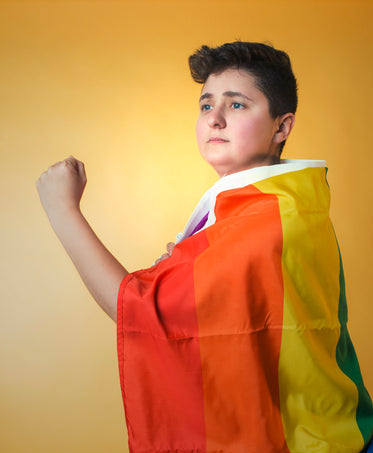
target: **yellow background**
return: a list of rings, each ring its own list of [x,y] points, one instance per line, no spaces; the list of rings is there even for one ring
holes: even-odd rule
[[[197,99],[201,87],[193,83],[188,73],[187,56],[203,43],[216,45],[237,39],[268,42],[289,52],[299,84],[300,102],[295,129],[285,148],[284,157],[327,159],[332,196],[332,216],[344,259],[350,315],[350,330],[369,392],[373,395],[372,336],[373,309],[372,236],[372,79],[372,41],[373,5],[371,1],[273,0],[145,0],[137,1],[0,1],[0,203],[1,207],[0,320],[0,451],[6,453],[80,453],[125,452],[127,447],[116,360],[115,324],[95,306],[53,233],[40,206],[34,182],[49,165],[72,154],[85,162],[89,180],[83,203],[84,212],[102,240],[130,270],[148,266],[163,252],[165,244],[182,228],[201,195],[217,178],[199,157],[194,137],[194,124],[198,112]]]

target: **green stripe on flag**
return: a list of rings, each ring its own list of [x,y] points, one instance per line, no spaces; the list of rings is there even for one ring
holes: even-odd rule
[[[336,350],[336,360],[341,370],[353,381],[357,388],[359,397],[356,412],[356,416],[357,424],[366,444],[372,436],[373,432],[373,406],[369,395],[364,385],[356,354],[350,338],[347,327],[347,306],[345,288],[345,281],[340,251],[339,253],[340,263],[340,275],[339,279],[340,283],[339,312],[339,320],[341,325],[340,338]]]

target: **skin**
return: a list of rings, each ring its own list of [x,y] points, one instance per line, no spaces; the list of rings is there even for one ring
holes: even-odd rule
[[[254,78],[245,71],[229,69],[219,74],[212,74],[207,80],[202,90],[199,115],[196,126],[197,140],[201,155],[217,172],[220,177],[246,169],[279,162],[279,144],[287,138],[294,124],[294,115],[289,113],[273,119],[269,113],[268,101],[262,92],[257,89]],[[72,260],[92,296],[105,312],[116,322],[117,313],[117,296],[120,284],[128,272],[105,247],[97,237],[80,210],[80,203],[87,181],[83,163],[71,156],[66,159],[53,165],[41,175],[36,184],[42,205],[56,234]],[[171,256],[176,244],[168,243],[167,252],[158,259],[155,264]]]
[[[255,78],[246,71],[234,69],[228,69],[221,73],[210,75],[203,87],[200,99],[200,112],[196,126],[197,143],[202,157],[214,168],[220,177],[251,168],[279,163],[280,159],[280,145],[289,135],[294,125],[295,115],[290,113],[274,118],[270,115],[268,101],[265,95],[256,87]],[[171,256],[175,244],[167,243],[167,251],[154,263],[156,264]]]
[[[127,271],[103,245],[87,222],[80,210],[80,201],[87,181],[83,163],[71,156],[66,159],[53,165],[41,175],[36,184],[42,205],[56,234],[72,260],[88,289],[96,301],[107,314],[115,321],[117,311],[116,304],[119,287],[122,280],[128,273]]]
[[[166,246],[166,248],[167,252],[161,255],[161,257],[156,260],[154,264],[156,265],[157,264],[165,259],[170,257],[172,254],[173,250],[175,246],[175,243],[171,242],[169,242]]]
[[[254,167],[279,163],[280,145],[289,135],[294,123],[294,115],[290,113],[274,118],[270,115],[268,101],[266,97],[256,86],[254,77],[244,70],[228,69],[221,73],[210,75],[203,87],[200,100],[200,112],[196,126],[197,141],[201,155],[216,171],[220,177]]]

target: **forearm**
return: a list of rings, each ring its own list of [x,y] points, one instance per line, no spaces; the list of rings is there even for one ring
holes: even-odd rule
[[[82,279],[95,300],[108,315],[116,322],[117,302],[117,295],[120,284],[122,280],[128,273],[126,270],[105,247],[98,238],[82,214],[77,208],[64,213],[54,213],[49,215],[50,222],[54,230],[78,271]]]

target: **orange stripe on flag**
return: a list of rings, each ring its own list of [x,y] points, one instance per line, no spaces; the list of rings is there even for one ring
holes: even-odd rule
[[[204,393],[207,451],[233,451],[237,453],[246,453],[250,451],[267,452],[271,451],[288,452],[285,442],[279,406],[278,369],[282,330],[283,288],[281,264],[282,242],[281,221],[277,197],[264,194],[251,185],[244,189],[236,189],[221,193],[217,198],[216,209],[217,224],[206,231],[210,246],[195,262],[195,285]]]

